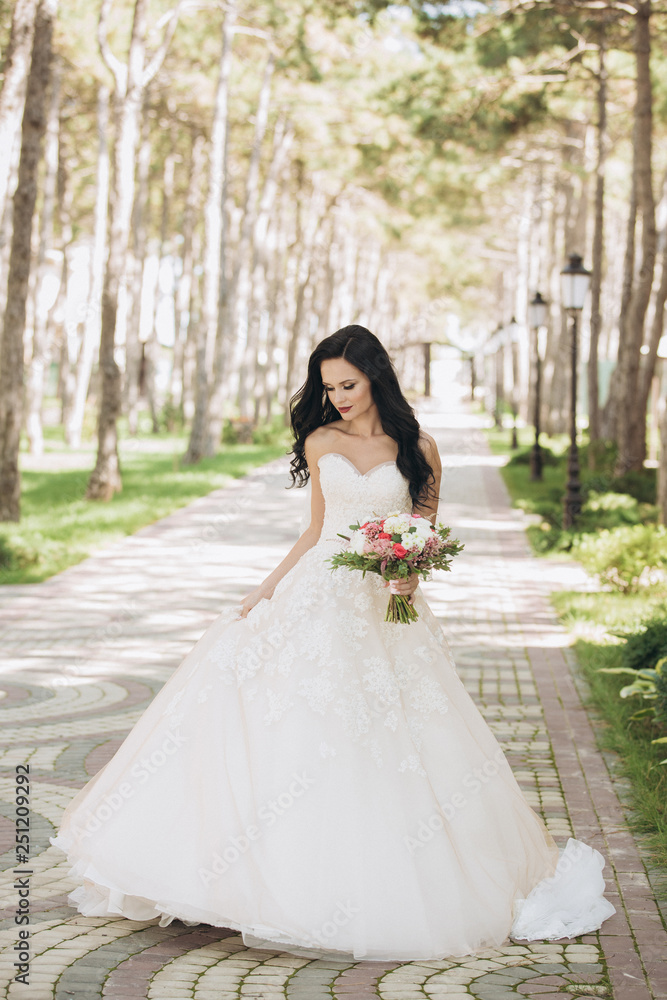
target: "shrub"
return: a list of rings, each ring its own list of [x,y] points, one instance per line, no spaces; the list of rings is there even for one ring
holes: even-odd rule
[[[562,528],[563,507],[561,496],[556,496],[552,493],[545,499],[519,501],[519,506],[528,513],[538,515],[541,520],[540,525],[534,525],[529,529],[531,542],[537,552],[560,551],[569,551],[580,535],[598,534],[602,528],[609,530],[627,525],[638,525],[657,519],[657,510],[639,504],[635,498],[627,494],[601,493],[591,490],[588,494],[574,529],[565,533]]]
[[[614,631],[615,635],[626,640],[621,649],[621,660],[624,667],[635,670],[650,667],[667,654],[667,613],[666,616],[656,617],[649,619],[643,623],[638,630],[629,633],[625,631]]]
[[[640,472],[634,471],[613,479],[611,487],[619,492],[627,493],[636,498],[640,503],[655,504],[657,491],[657,478],[656,469],[644,469]]]
[[[573,545],[573,553],[588,572],[597,576],[601,582],[620,592],[635,592],[643,586],[659,582],[664,578],[664,572],[667,567],[667,528],[660,526],[637,524],[602,531],[595,535],[583,535]]]
[[[40,555],[38,550],[27,544],[18,536],[9,539],[5,534],[0,534],[0,581],[3,574],[27,567],[40,562]]]
[[[651,716],[653,723],[663,728],[667,723],[667,658],[661,658],[653,669],[641,669],[636,671],[623,667],[599,668],[599,672],[609,674],[632,675],[632,683],[621,688],[619,694],[622,699],[636,696],[649,703],[647,707],[641,708],[629,718],[634,721]],[[651,740],[653,744],[667,743],[667,736]],[[667,757],[659,762],[659,766],[667,764]]]
[[[658,674],[656,681],[656,699],[654,709],[655,720],[662,729],[667,730],[667,658],[662,657],[656,665],[656,670]]]
[[[625,493],[590,491],[582,513],[598,513],[604,521],[604,527],[611,528],[625,523],[636,524],[642,522],[642,516],[638,502],[635,497]]]
[[[182,407],[177,406],[170,400],[166,400],[159,411],[158,420],[160,429],[172,434],[177,428],[182,431],[184,423]]]
[[[592,442],[585,440],[579,447],[580,464],[583,469],[589,467],[589,460],[591,448],[594,452],[596,457],[595,467],[599,470],[607,473],[607,481],[617,461],[618,449],[617,444],[610,440],[599,440]]]
[[[231,419],[225,419],[222,430],[221,440],[222,444],[233,445],[238,443],[238,433],[236,427]]]
[[[544,519],[539,525],[528,525],[527,532],[530,542],[534,550],[539,553],[562,552],[568,552],[572,547],[575,537],[571,532],[567,532],[557,525],[551,525]]]
[[[291,450],[292,437],[290,428],[285,425],[283,414],[273,416],[270,422],[258,425],[253,431],[252,436],[253,443],[259,445],[264,445],[285,444],[286,450]]]
[[[514,453],[507,463],[509,466],[524,465],[530,465],[531,461],[532,446],[521,449]],[[541,444],[542,461],[544,466],[550,466],[554,467],[560,465],[564,461],[562,456],[557,455],[549,448]]]

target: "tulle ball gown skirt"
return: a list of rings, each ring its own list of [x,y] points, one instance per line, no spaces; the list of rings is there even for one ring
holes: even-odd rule
[[[319,467],[328,510],[321,539],[280,582],[270,602],[263,600],[241,621],[236,608],[219,615],[159,693],[110,762],[72,799],[54,843],[68,854],[78,886],[69,899],[83,914],[146,920],[200,922],[239,930],[247,944],[309,955],[338,954],[360,959],[409,960],[464,956],[508,940],[571,937],[596,929],[615,908],[603,897],[602,855],[574,839],[560,853],[544,824],[527,803],[496,740],[458,678],[440,627],[418,590],[415,603],[421,618],[409,626],[383,622],[388,593],[379,579],[343,569],[332,572],[326,559],[341,545],[337,533],[359,516],[408,508],[407,484],[392,462],[363,477],[344,459],[331,455]]]

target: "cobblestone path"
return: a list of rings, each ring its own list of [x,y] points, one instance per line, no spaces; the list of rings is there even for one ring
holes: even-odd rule
[[[194,928],[175,922],[165,929],[121,919],[84,918],[67,906],[67,864],[49,842],[66,802],[111,756],[150,700],[215,616],[275,566],[295,537],[306,498],[302,492],[285,491],[286,461],[273,462],[43,583],[0,589],[0,725],[0,849],[3,864],[0,936],[0,996],[33,1000],[81,998],[229,1000],[239,997],[293,1000],[447,998],[563,1000],[595,996],[615,1000],[667,1000],[667,936],[661,914],[580,697],[563,647],[567,639],[548,604],[548,595],[570,571],[529,556],[518,514],[511,510],[497,470],[474,419],[451,418],[434,412],[421,417],[439,441],[445,468],[441,514],[467,546],[450,576],[423,588],[450,639],[463,680],[498,737],[531,804],[540,811],[560,845],[572,834],[604,852],[609,896],[619,911],[598,933],[573,941],[505,947],[468,960],[390,963],[307,960],[286,953],[246,949],[237,933],[201,925]],[[14,921],[19,892],[14,886],[15,766],[29,764],[32,789],[31,969],[29,986],[13,982],[19,928]],[[240,520],[251,515],[258,526],[252,545],[239,537]]]

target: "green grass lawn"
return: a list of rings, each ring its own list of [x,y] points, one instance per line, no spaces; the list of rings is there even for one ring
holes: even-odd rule
[[[651,740],[664,735],[649,718],[631,719],[646,703],[636,698],[620,699],[619,690],[630,681],[630,677],[602,674],[599,669],[620,666],[620,640],[611,633],[620,630],[633,630],[644,619],[661,610],[667,617],[666,594],[626,594],[561,592],[553,595],[552,600],[562,620],[577,636],[574,646],[578,662],[590,692],[587,701],[594,717],[604,720],[604,724],[595,726],[598,743],[603,750],[616,752],[614,772],[627,782],[627,793],[624,797],[632,829],[641,836],[649,853],[661,870],[658,875],[662,895],[667,896],[667,766],[659,764],[667,755],[666,745],[652,745]]]
[[[543,481],[534,482],[530,481],[530,468],[528,464],[503,466],[501,472],[512,501],[516,505],[519,500],[538,501],[545,498],[559,499],[564,492],[565,472],[563,467],[545,464],[543,470]],[[494,427],[485,431],[491,452],[496,455],[506,456],[508,460],[513,456],[514,452],[511,447],[511,430],[506,428],[499,429]],[[564,453],[568,445],[568,440],[564,434],[552,437],[542,434],[540,439],[543,448],[549,449],[559,456]],[[532,448],[534,441],[534,430],[530,427],[518,428],[517,435],[520,452]]]
[[[135,438],[123,437],[119,443],[123,488],[110,502],[87,501],[84,497],[89,475],[95,461],[95,450],[92,441],[75,451],[65,446],[56,430],[47,436],[44,454],[40,460],[22,453],[22,517],[18,524],[0,523],[0,583],[28,583],[41,581],[84,559],[97,549],[126,536],[245,474],[256,467],[289,451],[288,435],[277,435],[277,443],[223,445],[218,455],[191,466],[181,465],[180,458],[187,448],[186,434],[138,434]]]
[[[507,427],[500,428],[492,427],[486,429],[486,435],[491,451],[495,454],[507,454],[509,457],[512,453],[511,443],[512,429]],[[543,433],[540,439],[542,445],[550,448],[559,454],[564,452],[567,448],[569,439],[566,435],[562,434],[551,437]],[[534,443],[534,429],[530,426],[517,427],[517,437],[519,448],[523,449],[532,447]]]

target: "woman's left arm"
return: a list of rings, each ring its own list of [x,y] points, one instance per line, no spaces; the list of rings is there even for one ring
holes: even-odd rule
[[[427,433],[421,430],[419,443],[422,451],[433,472],[434,480],[430,494],[424,501],[422,506],[413,505],[413,513],[429,518],[435,524],[437,515],[442,474],[442,467],[437,445],[433,437]]]
[[[436,443],[432,436],[421,430],[419,443],[423,453],[433,472],[434,480],[432,484],[432,495],[427,498],[422,506],[413,505],[412,513],[427,517],[434,523],[437,517],[438,503],[438,496],[440,488],[442,473],[442,467]],[[419,583],[419,576],[415,572],[404,580],[393,580],[388,583],[392,593],[407,596],[411,599]]]

